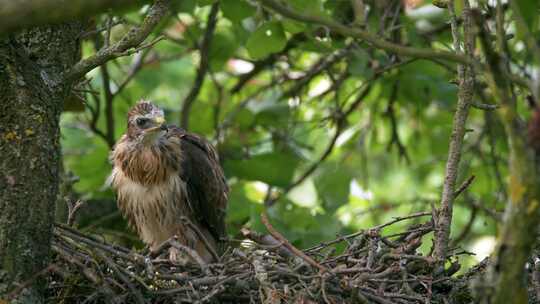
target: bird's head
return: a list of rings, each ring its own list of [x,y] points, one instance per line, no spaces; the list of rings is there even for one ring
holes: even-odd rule
[[[165,122],[163,110],[148,101],[141,101],[128,111],[128,129],[127,133],[129,138],[140,142],[146,145],[152,145],[162,136],[168,131]]]

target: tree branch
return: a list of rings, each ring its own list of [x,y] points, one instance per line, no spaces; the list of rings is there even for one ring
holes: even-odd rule
[[[446,60],[458,63],[475,66],[479,70],[486,71],[487,67],[473,58],[458,53],[432,49],[426,48],[417,48],[405,46],[387,41],[383,39],[378,38],[378,36],[370,33],[357,27],[351,27],[329,19],[324,17],[308,15],[297,12],[290,8],[282,5],[273,0],[256,0],[266,7],[288,18],[307,23],[318,24],[325,27],[331,31],[347,37],[351,37],[363,40],[369,43],[375,47],[381,49],[400,55],[415,58],[420,58],[434,60]],[[509,76],[511,80],[522,87],[529,88],[529,81],[517,75],[511,74]]]
[[[396,80],[393,85],[386,111],[385,115],[389,116],[391,127],[391,137],[390,141],[387,146],[387,150],[390,151],[394,145],[397,147],[399,157],[403,157],[408,165],[410,162],[410,158],[406,148],[402,142],[399,136],[398,129],[398,124],[396,116],[394,107],[397,96],[399,84]]]
[[[343,112],[337,113],[338,117],[336,119],[336,131],[326,148],[320,157],[314,162],[293,182],[286,187],[278,196],[274,197],[270,195],[265,199],[265,205],[271,206],[281,198],[303,182],[306,179],[330,156],[339,137],[344,130],[347,122],[347,118],[361,103],[371,90],[371,82],[367,82],[362,86],[363,90],[359,93],[355,101]],[[376,80],[373,77],[371,81]]]
[[[207,72],[209,67],[209,53],[214,32],[217,21],[217,15],[219,11],[219,2],[215,2],[212,7],[208,17],[206,29],[200,48],[200,63],[194,83],[190,91],[182,103],[180,122],[181,127],[187,130],[189,126],[189,118],[191,107],[199,94]]]
[[[144,19],[141,25],[132,27],[127,34],[122,37],[118,42],[108,47],[106,46],[102,48],[94,55],[80,61],[76,64],[63,76],[66,81],[75,81],[83,77],[86,73],[108,61],[118,57],[130,54],[130,50],[139,47],[142,42],[149,36],[152,31],[168,12],[168,0],[157,0],[150,8],[147,15]]]
[[[238,92],[252,79],[267,67],[272,65],[281,57],[286,54],[295,47],[301,42],[306,40],[306,34],[297,34],[288,40],[286,45],[282,51],[270,55],[264,59],[254,62],[254,68],[249,72],[240,76],[234,86],[229,90],[230,94],[235,94]]]
[[[301,251],[295,247],[272,226],[269,221],[265,213],[261,213],[261,220],[267,229],[270,234],[276,239],[282,243],[285,247],[296,255],[301,258],[309,264],[317,268],[324,273],[328,272],[331,273],[331,271],[326,267],[320,264],[306,254]]]
[[[348,56],[353,45],[351,44],[341,49],[340,49],[326,56],[321,57],[316,63],[312,65],[306,73],[299,79],[295,80],[293,86],[283,93],[281,98],[288,98],[299,94],[301,89],[307,85],[314,77],[318,75],[323,71]]]
[[[273,10],[282,15],[289,18],[307,23],[312,23],[319,24],[326,27],[333,32],[346,36],[364,40],[368,42],[377,48],[389,51],[400,55],[418,58],[433,59],[442,59],[465,64],[474,64],[474,60],[464,55],[452,52],[429,49],[408,47],[390,42],[379,38],[375,35],[355,27],[347,26],[324,17],[303,14],[295,11],[288,7],[282,5],[273,0],[256,0],[266,7]]]
[[[453,204],[456,193],[455,188],[458,172],[458,168],[461,156],[464,136],[466,131],[465,126],[473,96],[474,88],[474,72],[472,66],[467,66],[459,63],[458,68],[459,88],[457,106],[453,122],[453,128],[451,136],[442,194],[440,206],[441,206],[435,222],[435,238],[434,255],[437,260],[442,263],[446,260],[452,219]],[[474,41],[473,28],[470,5],[468,0],[465,0],[462,14],[463,20],[463,34],[464,54],[472,60],[474,49]],[[461,40],[457,20],[454,11],[454,0],[448,2],[448,7],[451,17],[451,24],[455,50],[460,53],[461,45]]]
[[[111,91],[110,82],[110,77],[108,69],[106,63],[100,67],[102,78],[102,82],[105,98],[105,107],[106,129],[106,140],[111,149],[114,145],[115,141],[115,127],[114,110],[113,106],[114,96]]]

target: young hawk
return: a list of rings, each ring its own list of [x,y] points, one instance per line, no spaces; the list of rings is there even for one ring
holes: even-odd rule
[[[148,101],[141,101],[127,113],[127,131],[116,144],[111,154],[113,169],[109,181],[117,193],[117,202],[119,208],[131,227],[135,229],[142,240],[154,250],[161,244],[176,235],[181,243],[195,250],[207,263],[213,260],[210,249],[215,252],[220,242],[226,235],[224,222],[228,191],[226,181],[215,149],[204,139],[175,126],[166,126],[163,111]],[[203,241],[201,233],[207,241]]]

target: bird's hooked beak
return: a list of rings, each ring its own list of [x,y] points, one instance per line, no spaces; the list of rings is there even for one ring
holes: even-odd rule
[[[152,118],[153,123],[153,127],[144,130],[143,143],[146,145],[155,143],[156,141],[168,131],[167,125],[165,124],[165,120],[163,116],[159,116]]]
[[[167,131],[167,127],[165,123],[166,122],[163,116],[159,116],[155,118],[155,121],[157,125],[158,125],[160,130]]]
[[[166,122],[163,116],[158,116],[154,118],[153,117],[154,124],[155,126],[146,130],[146,132],[165,131],[167,131],[168,130],[166,125],[165,122]]]

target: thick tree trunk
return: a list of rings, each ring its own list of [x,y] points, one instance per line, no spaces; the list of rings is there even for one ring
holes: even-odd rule
[[[479,282],[478,295],[479,303],[499,304],[512,303],[521,304],[528,303],[527,287],[525,265],[531,254],[536,238],[535,233],[540,223],[540,175],[539,156],[533,145],[536,134],[528,138],[527,129],[520,117],[518,110],[518,103],[512,83],[507,76],[510,71],[510,63],[506,61],[509,53],[507,49],[505,35],[502,30],[504,24],[502,4],[498,1],[497,10],[497,24],[498,28],[497,43],[498,49],[505,51],[505,56],[495,52],[487,30],[483,28],[486,24],[481,15],[476,16],[479,33],[480,41],[488,63],[486,77],[487,83],[495,98],[501,105],[499,112],[507,134],[510,152],[508,190],[509,195],[502,224],[493,256],[491,265],[483,282]]]
[[[75,63],[80,53],[78,39],[81,29],[80,24],[73,23],[27,30],[0,40],[0,299],[5,298],[9,292],[47,266],[53,218],[59,179],[59,119],[64,99],[70,88],[70,84],[61,81],[63,72]],[[17,297],[21,303],[36,303],[40,301],[40,280],[36,280]]]

